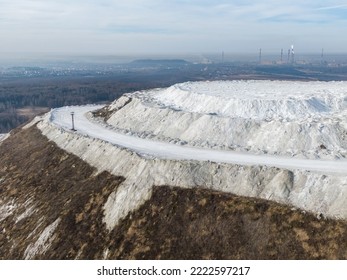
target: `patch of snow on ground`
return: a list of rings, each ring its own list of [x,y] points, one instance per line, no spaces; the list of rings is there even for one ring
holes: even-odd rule
[[[1,143],[1,142],[8,138],[9,136],[9,134],[0,134],[0,145]]]
[[[46,227],[40,235],[36,242],[34,244],[30,244],[26,249],[24,253],[24,257],[26,260],[31,259],[33,259],[36,255],[41,254],[42,254],[47,251],[51,244],[51,239],[53,235],[55,230],[59,224],[61,219],[57,218],[53,223]]]
[[[36,117],[24,126],[23,127],[22,129],[27,129],[31,127],[36,124],[43,119],[43,116],[34,116]]]
[[[31,198],[30,197],[21,207],[25,209],[23,213],[16,217],[16,223],[17,223],[22,220],[32,215],[35,211],[35,205],[32,205],[32,204],[34,200]]]
[[[3,204],[2,203],[1,199],[0,201],[0,222],[7,218],[8,216],[12,215],[15,210],[16,210],[17,206],[16,204],[13,200],[7,203]]]

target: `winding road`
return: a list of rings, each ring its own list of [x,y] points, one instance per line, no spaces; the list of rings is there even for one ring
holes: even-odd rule
[[[91,105],[87,106],[65,107],[54,109],[50,112],[50,121],[57,126],[69,130],[71,129],[71,112],[74,112],[74,116],[76,133],[103,140],[118,146],[126,148],[140,154],[157,158],[179,160],[189,160],[206,161],[246,165],[262,165],[290,169],[300,169],[310,171],[347,175],[347,160],[316,160],[302,159],[271,155],[255,155],[250,153],[229,151],[200,148],[185,146],[145,139],[119,133],[107,128],[107,127],[92,121],[87,118],[86,113],[103,107],[99,105]]]

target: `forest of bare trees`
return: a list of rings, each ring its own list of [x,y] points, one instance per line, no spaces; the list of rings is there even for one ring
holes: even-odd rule
[[[148,79],[144,80],[139,78],[124,80],[113,77],[89,78],[82,77],[80,78],[63,78],[56,79],[52,78],[38,79],[17,80],[9,82],[2,82],[0,86],[0,133],[5,133],[30,119],[36,113],[44,112],[52,108],[70,105],[77,105],[97,103],[106,103],[112,101],[124,93],[156,87],[167,86],[172,82],[163,79]]]

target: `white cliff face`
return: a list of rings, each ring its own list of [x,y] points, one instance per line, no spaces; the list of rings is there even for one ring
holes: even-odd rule
[[[76,155],[94,167],[100,172],[105,170],[115,175],[125,177],[125,181],[110,195],[104,207],[104,221],[110,231],[117,223],[132,211],[134,211],[150,198],[153,186],[168,185],[189,188],[201,187],[231,193],[243,196],[262,198],[296,206],[305,210],[333,217],[347,218],[347,177],[340,175],[325,175],[320,172],[309,172],[301,170],[286,170],[272,167],[258,166],[246,166],[208,162],[168,160],[143,157],[129,150],[115,146],[107,142],[74,133],[60,128],[51,123],[48,116],[37,124],[42,133],[64,150]]]
[[[83,137],[64,131],[60,130],[48,123],[43,122],[38,125],[44,135],[55,142],[63,149],[78,156],[100,171],[106,170],[115,175],[119,176],[123,176],[127,179],[123,183],[109,198],[105,206],[105,221],[109,229],[112,229],[119,220],[124,217],[131,211],[136,209],[150,197],[152,186],[157,185],[165,185],[189,187],[212,187],[213,181],[216,181],[216,190],[221,183],[214,175],[217,171],[213,170],[210,163],[187,162],[152,159],[143,158],[133,152],[122,149],[105,142],[87,137]],[[242,176],[244,167],[230,167],[228,168],[237,168],[234,172],[236,177]],[[226,190],[227,185],[223,183],[221,188]],[[247,184],[247,180],[243,180],[243,185]]]
[[[347,157],[347,113],[346,109],[347,91],[347,82],[303,82],[281,81],[218,81],[214,82],[199,82],[178,84],[166,89],[158,89],[130,94],[114,102],[110,107],[114,112],[108,120],[108,124],[112,125],[116,130],[141,137],[177,143],[184,143],[192,146],[241,151],[249,151],[259,154],[273,154],[315,159],[320,158],[326,159],[343,158]]]

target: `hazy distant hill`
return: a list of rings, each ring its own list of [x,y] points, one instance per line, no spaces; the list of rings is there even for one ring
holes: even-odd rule
[[[179,59],[158,59],[160,60],[152,59],[138,59],[140,60],[135,60],[130,63],[130,65],[134,66],[138,66],[157,67],[161,66],[162,67],[176,67],[190,65],[191,63],[185,60]]]

